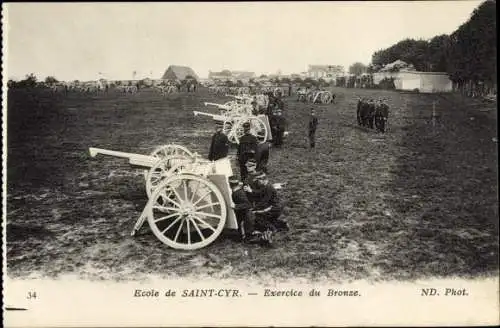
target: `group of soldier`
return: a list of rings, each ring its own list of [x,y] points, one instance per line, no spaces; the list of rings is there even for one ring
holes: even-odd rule
[[[281,219],[282,207],[276,190],[273,185],[269,183],[268,174],[268,163],[271,144],[269,142],[259,143],[257,137],[251,133],[250,123],[243,123],[244,134],[239,140],[236,156],[240,171],[240,177],[234,176],[229,177],[229,183],[231,187],[235,213],[241,238],[244,242],[270,245],[272,241],[272,236],[275,232],[289,229],[287,222]],[[230,143],[227,137],[222,131],[222,124],[217,124],[215,133],[212,138],[209,155],[209,159],[214,161],[228,156]]]
[[[357,104],[357,121],[360,126],[363,126],[371,129],[375,128],[378,132],[385,133],[387,127],[389,111],[389,107],[387,103],[382,99],[378,99],[378,102],[372,99],[360,98]]]

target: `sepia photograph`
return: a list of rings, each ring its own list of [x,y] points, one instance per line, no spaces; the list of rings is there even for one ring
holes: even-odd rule
[[[3,270],[4,326],[11,327],[78,325],[93,326],[195,325],[230,326],[302,326],[499,324],[498,278],[499,260],[496,0],[462,1],[217,2],[141,3],[10,3],[2,4]],[[272,315],[255,315],[268,309]]]

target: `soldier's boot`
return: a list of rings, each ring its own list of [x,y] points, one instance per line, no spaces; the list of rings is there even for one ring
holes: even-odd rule
[[[254,231],[250,234],[246,235],[245,239],[245,243],[248,243],[253,244],[260,243],[263,238],[263,233],[262,233],[259,231]]]
[[[288,222],[282,219],[276,219],[273,223],[273,224],[276,228],[277,231],[282,231],[287,232],[290,230],[290,226],[289,226]]]

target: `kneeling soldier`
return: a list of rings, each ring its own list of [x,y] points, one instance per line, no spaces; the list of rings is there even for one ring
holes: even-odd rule
[[[255,222],[262,230],[281,231],[289,231],[289,224],[284,220],[279,218],[282,213],[282,209],[276,189],[270,184],[265,173],[255,177],[256,181],[255,205],[253,211],[256,216],[256,220]]]
[[[253,214],[251,211],[251,204],[247,197],[246,192],[242,188],[243,183],[238,180],[234,175],[229,178],[229,184],[231,188],[232,194],[232,200],[234,204],[234,210],[238,225],[238,229],[240,233],[241,239],[246,242],[259,242],[262,238],[260,233],[254,230],[254,219]]]

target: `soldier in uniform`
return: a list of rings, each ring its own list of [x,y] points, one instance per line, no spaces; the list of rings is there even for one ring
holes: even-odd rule
[[[276,147],[281,147],[283,143],[283,137],[286,127],[286,122],[281,110],[279,108],[272,117],[270,122],[271,128],[273,132],[273,142]]]
[[[256,170],[261,171],[267,174],[268,172],[267,166],[269,158],[269,156],[271,145],[270,143],[266,141],[266,142],[258,144],[257,146],[257,150],[255,158],[256,164]]]
[[[229,179],[229,184],[231,188],[231,195],[234,206],[233,207],[238,224],[238,228],[241,237],[243,241],[248,242],[252,242],[259,241],[263,238],[260,232],[254,230],[254,225],[255,225],[253,213],[252,214],[251,209],[252,205],[248,199],[246,192],[242,189],[243,183],[239,181],[238,177],[232,176]]]
[[[380,132],[385,133],[386,123],[388,119],[389,111],[389,106],[381,99],[380,98],[376,106],[375,113],[375,125],[376,129]]]
[[[253,212],[255,215],[255,221],[256,229],[263,231],[270,230],[274,232],[279,231],[289,231],[289,223],[279,217],[282,213],[282,209],[276,189],[271,185],[265,173],[263,173],[256,177],[255,189],[250,192],[254,194],[251,199],[254,203]]]
[[[245,165],[250,158],[255,156],[257,149],[258,141],[256,137],[250,133],[250,123],[248,122],[243,123],[244,135],[240,138],[238,147],[237,152],[237,156],[240,168],[241,180],[245,181],[247,177],[247,169]]]
[[[371,129],[375,128],[374,127],[374,123],[375,109],[376,105],[374,100],[372,99],[370,99],[370,100],[367,107],[368,109],[368,118],[367,116],[368,122],[368,127]]]
[[[215,161],[222,158],[226,157],[228,154],[230,143],[227,136],[222,132],[223,123],[216,122],[216,131],[212,138],[212,139],[209,151],[208,160]]]
[[[310,149],[315,148],[315,135],[318,123],[318,118],[316,117],[314,108],[311,108],[311,113],[309,121],[309,127],[308,125],[309,130],[308,133],[310,145]]]

